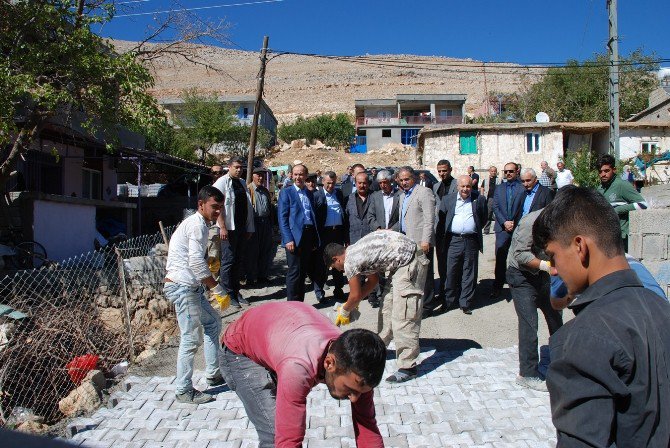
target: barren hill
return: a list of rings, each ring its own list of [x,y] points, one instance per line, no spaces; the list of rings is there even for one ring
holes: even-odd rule
[[[375,60],[359,63],[297,55],[272,55],[267,67],[264,98],[280,121],[290,120],[298,116],[308,116],[323,113],[354,112],[354,99],[391,98],[400,93],[434,93],[467,94],[466,111],[472,113],[480,108],[487,92],[513,93],[523,84],[537,81],[538,75],[529,75],[527,69],[511,64],[482,68],[482,63],[478,61],[440,57],[423,57],[408,55],[391,55],[365,56]],[[194,88],[223,95],[255,95],[257,73],[259,68],[259,54],[210,46],[196,46],[197,57],[216,69],[211,71],[173,56],[163,56],[152,62],[151,69],[156,80],[156,86],[153,92],[157,98],[177,97],[183,89]],[[114,41],[118,50],[123,51],[131,47],[131,42]]]

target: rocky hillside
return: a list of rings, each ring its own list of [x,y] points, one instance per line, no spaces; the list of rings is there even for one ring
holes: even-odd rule
[[[413,93],[434,94],[440,93],[467,94],[466,112],[472,113],[481,107],[486,92],[514,92],[524,84],[536,81],[538,76],[528,75],[527,70],[512,64],[485,68],[486,76],[479,61],[437,57],[421,57],[409,55],[386,55],[374,56],[375,61],[365,64],[297,55],[280,55],[272,59],[267,66],[265,90],[265,99],[280,121],[290,120],[298,116],[308,116],[323,113],[354,112],[354,99],[391,98],[399,93]],[[151,68],[156,80],[155,96],[161,98],[178,96],[183,89],[194,88],[223,95],[254,95],[256,87],[256,77],[259,67],[259,54],[210,46],[197,46],[197,57],[214,69],[208,69],[168,55],[153,61]],[[115,41],[116,49],[123,51],[131,47],[131,42]],[[391,67],[374,64],[396,65]]]

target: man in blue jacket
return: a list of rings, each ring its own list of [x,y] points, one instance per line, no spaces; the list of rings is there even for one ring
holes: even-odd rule
[[[496,254],[495,271],[495,278],[491,297],[496,298],[500,296],[500,293],[506,281],[506,274],[507,266],[506,262],[509,249],[511,242],[511,236],[520,218],[524,200],[524,187],[518,180],[518,165],[513,162],[509,162],[504,167],[503,174],[506,180],[496,188],[493,199],[494,203],[495,227],[496,242],[495,247]]]
[[[320,244],[313,194],[304,185],[309,171],[304,164],[296,164],[292,169],[293,185],[282,189],[278,201],[278,218],[282,244],[286,250],[288,270],[286,277],[287,291],[287,300],[292,301],[304,301],[305,287],[305,277],[310,267],[317,265],[318,248]]]

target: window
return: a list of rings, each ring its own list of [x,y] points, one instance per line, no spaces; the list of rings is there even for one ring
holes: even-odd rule
[[[526,149],[527,153],[536,153],[540,151],[540,133],[526,133]]]
[[[460,146],[460,154],[477,154],[476,132],[472,132],[468,131],[469,132],[460,132],[459,136]]]
[[[378,111],[378,119],[381,121],[390,121],[391,116],[391,112],[389,111],[380,111],[382,110]]]
[[[249,108],[247,107],[240,106],[238,109],[238,118],[240,119],[244,119],[248,118],[249,112]]]
[[[417,145],[417,137],[420,130],[421,129],[416,128],[412,129],[401,129],[401,144],[415,146]]]
[[[390,129],[382,129],[382,138],[390,138],[392,135],[392,130]]]
[[[82,197],[90,199],[102,199],[101,194],[101,171],[92,170],[87,168],[82,168]]]
[[[656,153],[658,150],[658,143],[656,142],[651,142],[647,141],[649,142],[642,142],[641,145],[642,153]]]
[[[452,117],[453,115],[453,110],[451,109],[441,109],[440,112],[440,116],[443,117]]]

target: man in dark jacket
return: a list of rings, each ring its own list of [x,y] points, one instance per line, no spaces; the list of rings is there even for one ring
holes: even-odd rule
[[[440,205],[436,230],[436,237],[444,246],[440,252],[446,257],[446,268],[449,273],[446,285],[444,284],[445,298],[442,304],[442,309],[436,312],[445,311],[457,303],[465,314],[471,314],[471,302],[474,296],[478,272],[478,253],[483,251],[483,243],[482,230],[486,222],[487,208],[486,198],[473,191],[472,179],[467,175],[463,175],[458,178],[458,192],[443,197]],[[438,233],[443,236],[437,238]]]
[[[515,218],[517,225],[520,219],[530,213],[544,208],[550,203],[553,198],[554,194],[551,189],[543,186],[539,183],[536,173],[532,168],[522,168],[520,176],[520,180],[525,190],[525,195],[523,195],[523,205],[521,209],[521,215]]]
[[[670,303],[664,301],[643,286],[626,261],[618,216],[606,199],[593,189],[567,186],[559,190],[555,198],[538,217],[533,228],[533,242],[537,248],[544,249],[567,286],[569,295],[575,298],[569,306],[577,315],[550,338],[551,361],[547,375],[547,385],[550,395],[553,422],[557,430],[558,447],[579,446],[670,447]]]
[[[380,190],[374,192],[370,195],[371,207],[370,209],[372,226],[375,230],[380,229],[389,229],[399,231],[399,192],[393,188],[392,181],[392,174],[386,170],[382,170],[377,175],[377,180]]]

